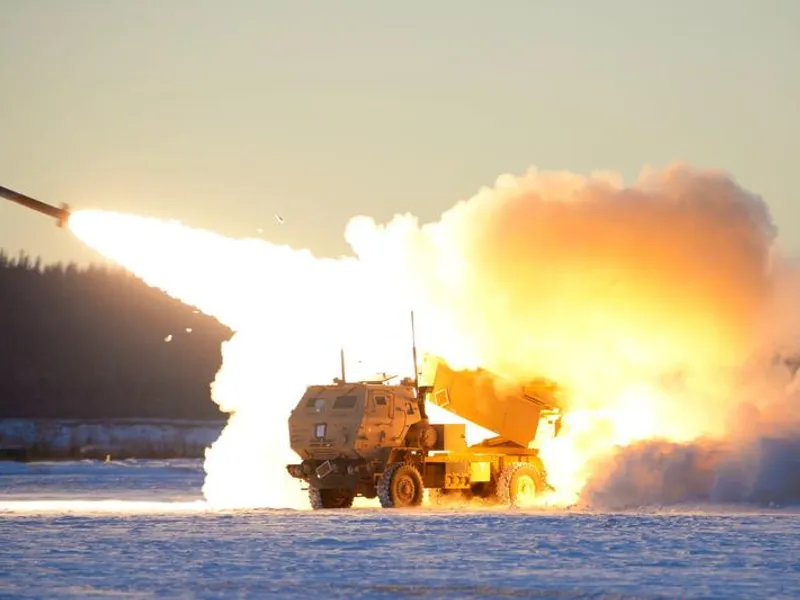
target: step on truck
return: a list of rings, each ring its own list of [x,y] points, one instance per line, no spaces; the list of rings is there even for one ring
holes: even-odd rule
[[[427,488],[432,505],[469,502],[477,498],[489,505],[530,505],[538,495],[551,490],[543,464],[533,443],[541,426],[551,427],[551,436],[559,433],[561,418],[556,399],[557,387],[546,381],[531,382],[530,386],[516,386],[485,370],[454,370],[442,359],[432,359],[432,384],[420,387],[418,379],[407,378],[392,386],[381,380],[347,382],[343,374],[328,385],[310,385],[288,418],[290,445],[301,461],[286,467],[289,474],[307,484],[311,506],[315,509],[350,508],[355,497],[377,498],[383,508],[409,508],[421,505]],[[428,402],[499,435],[468,446],[465,425],[431,423],[425,409]]]

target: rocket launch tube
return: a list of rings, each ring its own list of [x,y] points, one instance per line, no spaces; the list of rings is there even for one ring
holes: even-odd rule
[[[53,206],[27,196],[4,187],[0,185],[0,196],[6,199],[51,217],[55,218],[59,227],[65,227],[71,214],[69,205],[63,203],[61,207]]]

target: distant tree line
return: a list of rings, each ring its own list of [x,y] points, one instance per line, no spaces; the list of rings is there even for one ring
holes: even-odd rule
[[[151,287],[126,270],[93,265],[82,269],[73,264],[44,265],[23,253],[13,258],[0,250],[0,418],[53,418],[86,419],[133,418],[218,419],[224,417],[210,398],[210,385],[221,364],[221,344],[232,336],[232,331],[215,320]]]

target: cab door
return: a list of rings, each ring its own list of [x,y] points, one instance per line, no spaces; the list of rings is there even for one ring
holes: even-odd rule
[[[394,394],[380,390],[372,390],[369,394],[369,413],[376,425],[391,425],[394,418]]]

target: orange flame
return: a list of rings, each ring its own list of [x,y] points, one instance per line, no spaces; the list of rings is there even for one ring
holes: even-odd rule
[[[443,214],[438,222],[420,226],[414,216],[399,216],[384,227],[365,217],[353,218],[345,233],[357,256],[332,260],[257,239],[232,240],[174,222],[96,211],[75,211],[69,225],[82,240],[166,292],[211,314],[238,332],[224,348],[224,363],[213,388],[213,398],[232,416],[220,439],[207,452],[205,494],[210,501],[237,506],[300,506],[306,503],[282,467],[291,461],[285,420],[306,385],[337,376],[339,347],[347,347],[352,371],[411,374],[407,311],[416,310],[420,349],[445,358],[455,368],[482,366],[521,381],[541,376],[557,381],[567,392],[565,425],[561,437],[539,443],[557,493],[550,502],[573,503],[588,479],[590,460],[617,446],[656,436],[679,441],[722,432],[737,374],[763,339],[765,311],[771,300],[770,252],[775,233],[765,204],[723,174],[676,165],[660,172],[646,172],[635,185],[626,188],[616,176],[529,172],[521,178],[507,177]]]

